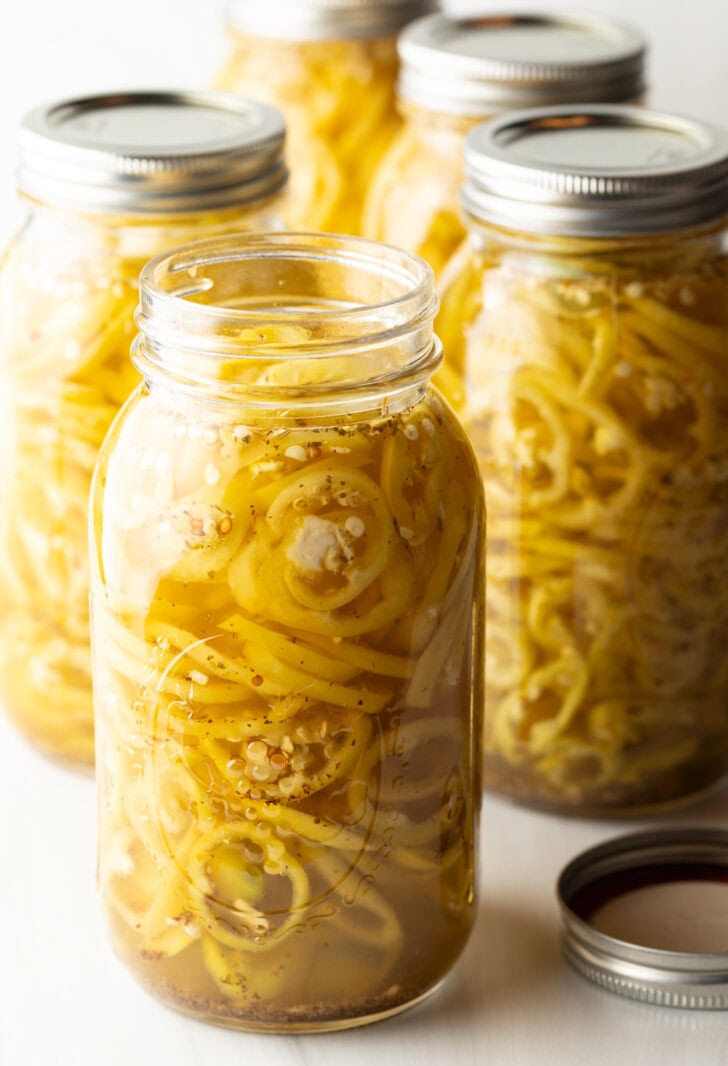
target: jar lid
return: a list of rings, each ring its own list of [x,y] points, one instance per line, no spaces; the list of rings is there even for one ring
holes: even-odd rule
[[[609,990],[629,998],[663,1006],[698,1009],[728,1009],[728,832],[719,829],[677,827],[623,836],[584,852],[565,868],[557,884],[562,917],[562,944],[567,960],[585,977]]]
[[[465,182],[462,196],[464,209],[477,220],[519,232],[565,236],[615,237],[669,232],[718,220],[728,212],[728,131],[685,118],[626,106],[576,105],[514,113],[475,128],[467,139],[465,153]]]
[[[230,94],[213,92],[136,92],[94,96],[54,103],[31,111],[20,126],[18,180],[21,193],[56,207],[132,215],[170,214],[219,209],[265,198],[284,186],[287,175],[283,153],[285,125],[282,115],[274,108]]]
[[[228,24],[237,30],[266,37],[291,40],[309,40],[383,37],[396,35],[408,22],[437,8],[439,0],[268,0],[262,4],[257,0],[228,0]]]
[[[402,65],[399,88],[401,98],[433,111],[483,117],[523,108],[573,102],[635,102],[644,92],[645,40],[634,27],[613,19],[594,15],[494,14],[481,17],[456,18],[438,14],[417,20],[404,31],[398,43]]]

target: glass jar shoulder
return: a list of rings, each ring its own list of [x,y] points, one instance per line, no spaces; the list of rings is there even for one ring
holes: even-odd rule
[[[472,236],[449,266],[441,287],[442,305],[437,324],[450,368],[470,377],[472,385],[494,373],[501,377],[524,362],[556,360],[586,394],[598,385],[589,375],[589,346],[611,328],[612,356],[624,348],[634,351],[629,339],[636,330],[643,345],[668,353],[680,339],[719,348],[727,314],[726,259],[718,241],[698,241],[675,248],[668,243],[621,250],[617,245],[608,253],[584,247],[583,253],[541,250],[536,246],[506,249]],[[484,363],[473,357],[466,370],[467,352],[495,344],[494,354],[504,356]],[[607,375],[628,375],[627,364],[605,361],[601,371]]]
[[[402,548],[419,549],[441,523],[451,479],[460,486],[455,493],[477,512],[478,484],[469,443],[451,410],[433,389],[404,413],[343,425],[313,420],[282,427],[274,417],[262,422],[202,404],[171,403],[156,391],[141,390],[133,396],[106,441],[99,461],[100,482],[106,495],[107,546],[117,541],[123,555],[103,568],[111,583],[142,580],[151,591],[166,572],[195,572],[201,580],[214,577],[219,566],[225,569],[247,538],[257,537],[256,553],[265,539],[279,545],[277,551],[306,569],[318,549],[342,553],[339,562],[345,570],[358,536],[371,541],[366,553],[375,569],[391,548],[399,558]],[[357,565],[360,582],[367,569]],[[325,595],[317,609],[327,609]]]
[[[145,259],[125,255],[116,237],[100,226],[78,224],[71,220],[42,212],[32,216],[9,250],[0,275],[0,345],[2,366],[26,380],[36,378],[44,389],[54,380],[85,382],[111,352],[127,352],[133,335],[133,311],[138,297],[137,276]]]
[[[215,214],[152,218],[71,214],[39,207],[31,211],[22,229],[11,244],[0,268],[0,365],[29,381],[36,377],[47,387],[51,381],[71,381],[81,385],[100,383],[105,376],[109,401],[118,408],[138,379],[127,357],[135,331],[133,318],[139,295],[139,274],[146,261],[176,245],[219,232],[284,228],[279,209],[280,198],[275,196],[264,201]]]

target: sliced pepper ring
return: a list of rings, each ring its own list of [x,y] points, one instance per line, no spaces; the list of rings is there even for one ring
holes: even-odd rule
[[[220,825],[197,842],[188,863],[188,876],[196,892],[191,907],[209,934],[227,947],[252,951],[270,950],[300,921],[300,912],[309,903],[309,882],[302,865],[292,855],[267,824],[238,820]],[[288,898],[283,902],[279,885],[272,884],[279,878],[289,882]],[[278,898],[274,905],[263,905],[270,888]],[[240,894],[231,899],[231,887],[237,877]],[[236,864],[235,849],[241,850]]]

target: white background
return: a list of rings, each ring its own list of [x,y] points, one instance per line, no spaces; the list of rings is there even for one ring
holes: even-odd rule
[[[94,802],[92,781],[60,771],[28,751],[0,718],[0,1066],[336,1066],[584,1066],[728,1066],[728,1016],[664,1010],[627,1003],[589,985],[568,970],[558,955],[554,882],[561,866],[581,848],[615,833],[617,825],[561,820],[522,811],[490,799],[486,802],[483,838],[483,908],[470,950],[439,999],[398,1020],[359,1033],[307,1038],[243,1036],[201,1025],[167,1011],[139,990],[111,955],[103,935],[94,892]],[[0,241],[7,236],[18,217],[13,205],[14,131],[25,109],[45,100],[92,91],[143,86],[197,86],[207,84],[224,50],[215,0],[0,0]],[[601,0],[600,10],[632,18],[652,38],[651,99],[658,105],[728,124],[728,0]],[[728,821],[728,798],[725,794],[680,817],[725,826]],[[530,8],[561,6],[545,0]]]
[[[19,120],[29,107],[55,98],[101,90],[140,87],[198,87],[208,84],[225,50],[218,0],[0,0],[0,241],[4,241],[17,219],[13,204],[14,137]],[[728,0],[592,0],[582,6],[629,19],[641,27],[653,44],[650,67],[651,101],[656,105],[728,125]],[[574,9],[579,5],[570,0],[532,0],[520,3],[483,3],[478,0],[454,0],[448,6],[461,10]]]

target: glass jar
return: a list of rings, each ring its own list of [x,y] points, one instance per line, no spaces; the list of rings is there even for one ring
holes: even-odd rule
[[[288,133],[287,151],[293,169],[286,214],[293,228],[360,234],[362,205],[374,171],[400,126],[395,100],[395,84],[397,73],[396,34],[409,20],[432,9],[435,0],[271,0],[263,6],[255,0],[232,0],[228,9],[232,50],[217,80],[218,87],[263,99],[281,108],[286,118]]]
[[[431,328],[436,307],[430,270],[423,262],[393,248],[328,235],[256,235],[195,244],[154,261],[144,270],[135,361],[145,379],[104,444],[95,482],[92,601],[100,802],[100,883],[116,951],[142,984],[192,1015],[244,1029],[325,1030],[364,1024],[403,1010],[425,996],[450,969],[468,938],[475,911],[475,851],[480,789],[482,694],[482,494],[477,464],[457,420],[427,381],[442,354]]]
[[[728,767],[728,606],[725,571],[728,549],[728,269],[724,225],[728,207],[728,136],[697,123],[633,109],[594,106],[523,112],[476,129],[468,141],[464,201],[471,226],[471,240],[456,257],[437,324],[448,358],[439,382],[461,416],[479,457],[489,511],[487,581],[486,784],[526,802],[584,813],[634,812],[695,796],[720,780]]]
[[[141,266],[154,254],[185,241],[227,230],[277,226],[276,194],[284,182],[282,117],[267,107],[212,93],[195,95],[143,94],[95,98],[63,103],[31,113],[25,121],[20,141],[20,188],[28,208],[25,224],[5,254],[0,274],[0,594],[4,606],[0,620],[0,701],[22,732],[45,751],[81,765],[93,763],[93,717],[88,627],[87,500],[96,453],[112,420],[140,379],[128,359]]]
[[[397,91],[405,123],[376,172],[366,203],[364,230],[368,236],[392,243],[425,257],[438,274],[467,234],[458,203],[463,177],[463,152],[466,135],[483,120],[518,109],[579,101],[624,103],[637,101],[644,92],[645,44],[638,31],[612,18],[590,15],[520,15],[511,13],[462,18],[436,14],[414,21],[399,37],[401,72]]]

